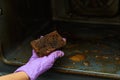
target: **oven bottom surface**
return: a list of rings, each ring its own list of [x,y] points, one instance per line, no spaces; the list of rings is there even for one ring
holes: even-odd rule
[[[67,80],[65,79],[72,80],[89,80],[87,79],[92,80],[111,80],[109,79],[105,78],[107,79],[103,78],[93,77],[88,76],[78,75],[69,74],[59,73],[53,70],[49,70],[51,71],[48,71],[40,76],[39,75],[38,79],[35,80]],[[0,76],[9,74],[14,72],[18,67],[19,66],[13,66],[5,64],[4,63],[0,61]]]
[[[120,39],[119,29],[111,28],[106,29],[108,28],[101,29],[103,28],[98,29],[92,28],[86,28],[82,27],[82,28],[76,27],[77,30],[72,30],[72,27],[71,30],[66,31],[66,29],[62,30],[61,31],[59,27],[59,32],[60,31],[64,33],[62,34],[65,35],[67,39],[67,45],[63,48],[61,49],[65,52],[65,56],[58,60],[55,64],[53,68],[58,71],[66,73],[71,73],[89,75],[96,76],[113,78],[120,79],[120,46],[119,48],[120,42],[119,43]],[[21,44],[13,51],[12,50],[9,54],[5,54],[3,58],[3,61],[8,64],[13,65],[20,65],[18,66],[25,64],[31,55],[31,53],[32,49],[30,45],[30,41],[34,39],[35,39],[36,34],[27,39]],[[61,26],[68,26],[63,24],[61,25],[62,24],[56,26],[60,26],[62,28]],[[79,30],[77,29],[79,28]],[[74,32],[71,32],[72,31]]]

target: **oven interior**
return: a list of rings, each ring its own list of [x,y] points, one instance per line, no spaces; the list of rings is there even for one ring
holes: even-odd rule
[[[27,62],[31,55],[32,49],[30,43],[33,40],[52,31],[57,30],[61,35],[67,39],[67,45],[60,49],[65,52],[65,56],[57,61],[56,62],[53,68],[54,69],[60,72],[70,73],[81,74],[96,76],[106,77],[113,78],[120,78],[120,45],[120,41],[119,43],[120,37],[120,30],[119,26],[120,22],[119,17],[120,13],[119,12],[119,0],[92,0],[92,3],[88,0],[84,1],[85,0],[54,0],[48,1],[50,0],[42,1],[38,0],[34,1],[28,0],[12,0],[14,1],[1,0],[2,6],[3,14],[5,17],[4,23],[5,23],[4,27],[1,27],[0,32],[0,56],[2,61],[7,64],[11,65],[15,65],[19,66],[24,64]],[[78,55],[81,57],[82,55],[82,60],[78,61],[72,59],[74,55]]]

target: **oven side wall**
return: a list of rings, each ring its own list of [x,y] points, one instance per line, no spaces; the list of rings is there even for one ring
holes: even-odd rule
[[[32,1],[34,0],[14,0],[10,1],[6,0],[0,0],[0,5],[3,11],[3,15],[1,17],[0,15],[0,20],[2,20],[2,22],[0,24],[0,41],[4,47],[5,51],[10,51],[8,50],[13,48],[11,47],[15,47],[23,42],[26,38],[31,36],[36,30],[41,30],[45,29],[41,26],[45,23],[50,21],[51,19],[51,12],[50,1],[48,0],[42,1],[44,0],[38,0]]]

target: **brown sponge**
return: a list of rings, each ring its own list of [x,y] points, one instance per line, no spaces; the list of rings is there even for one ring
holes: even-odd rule
[[[60,34],[56,31],[54,31],[50,33],[45,35],[45,36],[40,38],[36,40],[31,41],[32,48],[33,48],[39,57],[46,56],[48,55],[53,51],[64,46],[66,43],[65,39],[64,41]]]

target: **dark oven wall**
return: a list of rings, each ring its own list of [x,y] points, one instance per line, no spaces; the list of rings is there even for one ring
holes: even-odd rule
[[[0,0],[0,4],[3,12],[2,23],[4,25],[0,26],[0,40],[4,46],[6,50],[21,43],[22,41],[28,37],[37,30],[40,29],[42,29],[43,31],[44,28],[40,26],[42,25],[50,20],[51,20],[50,0]]]
[[[92,23],[95,24],[93,23],[106,24],[112,24],[119,25],[120,23],[120,11],[119,6],[120,8],[119,2],[120,4],[120,0],[52,0],[53,17],[54,20],[58,20],[70,22],[88,23]]]

